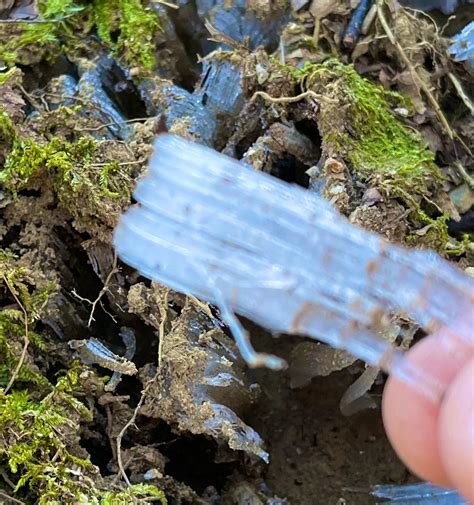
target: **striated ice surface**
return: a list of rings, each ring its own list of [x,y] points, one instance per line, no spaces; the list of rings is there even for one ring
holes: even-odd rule
[[[449,51],[452,54],[455,61],[466,61],[473,72],[474,70],[474,21],[471,21],[464,29],[453,38]]]
[[[217,305],[235,337],[243,357],[252,366],[282,367],[285,363],[277,357],[259,354],[254,351],[234,312],[247,317],[275,332],[304,334],[350,352],[360,359],[394,373],[411,383],[419,383],[425,393],[435,399],[442,395],[442,387],[407,364],[392,348],[390,343],[377,336],[384,324],[383,314],[393,310],[404,310],[429,331],[444,326],[473,346],[474,309],[474,281],[431,252],[404,249],[387,243],[380,237],[354,226],[336,212],[326,201],[309,191],[283,182],[203,146],[169,135],[157,138],[148,174],[139,182],[134,195],[140,205],[129,210],[123,217],[115,232],[115,244],[118,256],[149,278]]]
[[[436,487],[428,483],[416,483],[418,484],[400,485],[382,485],[374,486],[372,495],[379,498],[384,498],[389,503],[394,503],[398,505],[467,505],[466,501],[454,490]]]

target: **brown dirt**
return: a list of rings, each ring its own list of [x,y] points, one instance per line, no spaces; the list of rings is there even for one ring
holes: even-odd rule
[[[277,496],[287,497],[290,503],[304,505],[341,504],[362,505],[376,503],[368,494],[372,485],[410,482],[413,478],[395,454],[384,433],[380,409],[367,410],[346,418],[340,412],[339,403],[341,396],[354,379],[359,370],[356,365],[340,372],[336,372],[327,377],[319,377],[312,380],[311,384],[301,389],[290,389],[289,373],[277,373],[269,371],[256,371],[255,376],[262,389],[262,397],[246,421],[258,431],[267,443],[270,454],[270,465],[263,471],[267,485]],[[286,337],[282,339],[273,339],[272,351],[285,356],[299,340],[295,338]],[[382,386],[376,386],[371,396],[379,403]],[[268,351],[271,337],[264,335],[265,347]]]

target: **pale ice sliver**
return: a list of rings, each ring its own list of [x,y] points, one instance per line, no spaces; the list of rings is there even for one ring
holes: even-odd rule
[[[395,310],[407,312],[428,331],[444,326],[469,345],[473,345],[474,311],[474,281],[433,253],[426,251],[410,250],[386,243],[382,238],[351,224],[315,193],[281,181],[208,148],[171,135],[162,135],[156,141],[148,172],[138,184],[134,195],[139,204],[125,212],[115,232],[114,244],[120,258],[149,278],[218,306],[225,321],[232,331],[243,357],[250,366],[266,366],[277,369],[286,365],[279,357],[256,353],[234,313],[240,314],[277,333],[295,333],[309,336],[338,348],[346,349],[355,356],[402,378],[436,401],[443,394],[443,386],[410,365],[388,342],[377,336],[384,322],[383,315]]]

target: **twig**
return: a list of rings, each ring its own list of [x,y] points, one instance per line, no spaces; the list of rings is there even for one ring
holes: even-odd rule
[[[209,40],[219,43],[222,43],[231,47],[236,50],[243,49],[247,52],[250,52],[248,47],[225,34],[215,28],[207,18],[204,24],[210,35]]]
[[[122,459],[121,448],[122,440],[126,432],[135,422],[136,418],[143,403],[146,397],[148,391],[155,381],[157,374],[151,379],[150,379],[143,390],[139,401],[134,411],[132,416],[122,429],[118,435],[116,441],[117,463],[119,468],[119,472],[128,486],[132,485],[131,484],[126,474]]]
[[[16,484],[12,482],[8,476],[3,468],[0,468],[0,475],[11,489],[15,489],[16,488]]]
[[[467,95],[464,90],[460,82],[456,76],[451,72],[450,73],[449,71],[448,76],[453,84],[458,94],[458,95],[469,110],[470,110],[471,114],[474,114],[474,105],[473,103]]]
[[[41,104],[47,112],[49,111],[48,107],[45,106],[44,101],[40,99],[41,103],[40,104],[35,96],[27,91],[21,84],[17,85],[20,90],[30,102],[33,107],[39,110],[41,109]]]
[[[108,311],[102,301],[99,302],[101,307],[104,312],[105,313],[111,318],[113,322],[117,324],[117,320],[116,316],[112,314],[112,313]]]
[[[262,91],[258,91],[254,93],[249,102],[249,103],[253,103],[257,97],[261,97],[270,102],[275,103],[283,104],[288,103],[295,103],[303,99],[310,97],[320,101],[325,101],[335,103],[337,102],[337,100],[326,97],[322,95],[318,94],[311,90],[308,90],[300,94],[292,97],[272,97],[267,93]]]
[[[28,315],[25,308],[14,291],[8,280],[6,276],[2,272],[2,277],[6,285],[23,313],[24,317],[24,326],[25,328],[24,343],[21,355],[14,371],[4,391],[4,395],[9,391],[17,377],[23,364],[26,357],[27,349],[29,345]]]
[[[159,333],[158,356],[158,369],[161,370],[162,357],[163,347],[165,335],[165,327],[168,317],[168,301],[169,289],[167,289],[163,296],[162,302],[159,307],[160,314],[161,318],[159,326]]]
[[[95,320],[93,316],[97,306],[104,294],[108,291],[110,282],[113,276],[120,271],[117,266],[117,255],[114,253],[113,266],[106,279],[103,286],[96,299],[93,301],[83,297],[81,297],[73,288],[72,293],[76,298],[89,304],[92,306],[90,314],[88,321],[87,326],[90,327],[93,320]]]
[[[98,131],[103,128],[107,128],[111,126],[116,126],[122,124],[130,124],[138,122],[145,121],[149,119],[155,119],[158,117],[156,116],[150,116],[146,117],[143,117],[130,119],[121,121],[117,121],[103,124],[99,126],[95,127],[74,128],[75,132],[92,131]]]
[[[365,18],[361,28],[361,32],[364,36],[368,33],[371,26],[374,21],[374,20],[377,15],[377,8],[375,4],[373,4],[370,9]]]
[[[426,84],[421,78],[413,65],[410,61],[403,48],[397,40],[391,29],[383,12],[383,6],[384,0],[377,0],[377,15],[387,36],[390,41],[396,48],[399,53],[401,58],[410,72],[416,84],[422,89],[436,113],[446,132],[451,140],[454,140],[456,136],[449,124],[437,101]]]
[[[188,298],[198,307],[205,312],[205,313],[211,320],[215,318],[208,304],[203,302],[194,296],[192,295],[188,295]]]
[[[126,162],[121,162],[117,163],[117,166],[126,166],[140,164],[144,163],[148,160],[144,159],[139,159],[141,160],[137,160]],[[105,163],[92,163],[88,166],[93,167],[104,167],[110,164],[112,162],[107,162]]]
[[[346,47],[354,47],[357,42],[362,25],[370,9],[372,4],[372,0],[361,0],[358,5],[355,9],[349,22],[345,33],[343,38],[343,42]]]
[[[6,501],[1,503],[5,503],[9,504],[13,503],[18,504],[25,505],[25,502],[22,501],[12,497],[3,491],[0,490],[0,498],[5,499]]]
[[[453,163],[454,167],[465,182],[469,187],[472,190],[474,190],[474,178],[467,172],[465,168],[459,160]]]
[[[280,35],[279,46],[279,60],[282,65],[284,65],[286,61],[285,47],[284,42],[282,37]]]
[[[36,19],[0,19],[0,24],[28,24],[26,25],[33,24],[39,24],[52,23],[56,21],[57,20]]]
[[[152,0],[152,3],[157,3],[171,8],[177,10],[175,9],[179,9],[179,6],[165,0]]]
[[[91,101],[90,98],[85,98],[78,96],[66,95],[48,92],[44,92],[41,96],[47,96],[64,100],[73,100],[83,104],[85,106],[98,111],[103,114],[109,118],[113,125],[119,126],[120,122],[115,121],[111,114],[98,104]]]
[[[316,49],[318,48],[320,36],[320,27],[321,23],[319,17],[314,19],[313,38],[313,42]]]

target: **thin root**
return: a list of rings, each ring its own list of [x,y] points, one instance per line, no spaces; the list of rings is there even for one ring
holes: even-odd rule
[[[258,91],[254,93],[249,102],[249,103],[253,103],[257,97],[261,97],[268,101],[272,103],[284,104],[289,103],[295,103],[301,100],[309,97],[313,98],[318,101],[324,101],[334,103],[338,101],[319,94],[311,90],[308,90],[300,94],[292,97],[273,97],[267,93],[262,91]]]
[[[17,499],[12,497],[3,491],[0,491],[0,498],[6,501],[2,501],[2,503],[12,504],[18,504],[25,505],[25,502],[18,500]]]
[[[127,431],[135,422],[136,418],[150,388],[154,383],[157,376],[156,374],[152,379],[150,379],[143,390],[139,401],[134,411],[132,416],[122,429],[118,435],[116,440],[116,444],[117,462],[119,469],[119,473],[122,477],[127,485],[130,486],[131,484],[125,471],[124,465],[122,459],[121,446],[123,437]]]
[[[168,317],[168,303],[169,289],[167,289],[163,296],[162,302],[159,306],[160,316],[159,333],[158,356],[158,370],[162,369],[161,368],[163,353],[163,348],[165,336],[165,327]]]
[[[24,322],[25,334],[23,338],[24,343],[21,355],[19,360],[5,389],[3,394],[6,394],[11,388],[15,381],[24,362],[29,344],[28,314],[25,308],[14,291],[7,278],[3,273],[2,277],[6,285],[23,313],[24,317]]]
[[[410,72],[414,81],[423,91],[427,97],[431,105],[437,114],[439,119],[450,139],[453,140],[457,137],[449,124],[437,101],[426,84],[421,78],[413,65],[409,59],[405,51],[401,45],[397,40],[388,23],[383,11],[383,0],[377,0],[377,15],[388,38],[395,47],[399,53],[401,58]]]
[[[456,90],[459,96],[463,102],[473,115],[474,115],[474,105],[470,98],[468,97],[463,88],[460,81],[457,78],[452,72],[449,72],[448,75]]]
[[[211,320],[214,319],[214,315],[213,315],[211,310],[209,304],[203,302],[194,296],[192,295],[188,295],[188,297],[192,303],[202,310]]]
[[[460,161],[456,161],[452,164],[458,173],[469,187],[472,190],[474,190],[474,178],[467,172],[465,168]]]
[[[106,279],[103,286],[96,299],[92,301],[86,298],[82,297],[73,289],[72,294],[78,299],[91,305],[92,306],[87,325],[89,328],[94,320],[95,322],[94,316],[93,318],[98,303],[99,303],[104,295],[109,290],[109,286],[112,278],[115,274],[119,272],[117,265],[117,255],[114,253],[113,266]]]

